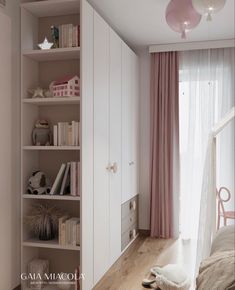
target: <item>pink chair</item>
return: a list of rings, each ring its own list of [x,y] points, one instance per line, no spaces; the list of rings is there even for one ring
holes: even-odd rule
[[[231,194],[229,190],[225,187],[221,187],[217,193],[218,203],[218,216],[217,231],[220,227],[220,218],[223,217],[224,219],[224,226],[228,225],[227,224],[227,219],[235,219],[235,212],[233,211],[225,211],[224,204],[224,203],[229,201],[231,198]],[[227,192],[227,199],[223,199],[221,196],[221,192],[223,191]]]

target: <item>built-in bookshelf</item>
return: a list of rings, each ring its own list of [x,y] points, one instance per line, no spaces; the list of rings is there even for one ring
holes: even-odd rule
[[[22,1],[21,8],[21,211],[22,215],[21,248],[21,272],[27,272],[28,263],[33,259],[48,259],[50,264],[50,271],[59,273],[63,272],[67,273],[72,272],[80,265],[80,257],[81,245],[61,245],[57,236],[54,240],[46,241],[38,240],[23,221],[34,204],[39,204],[51,206],[55,206],[65,213],[72,217],[80,218],[80,196],[73,196],[69,194],[57,194],[53,195],[47,194],[39,195],[27,194],[28,181],[33,172],[38,170],[43,171],[52,182],[54,182],[62,163],[66,164],[72,161],[80,162],[80,144],[77,146],[53,146],[53,144],[46,146],[37,146],[32,143],[32,131],[37,120],[48,120],[52,135],[53,133],[53,126],[59,122],[70,122],[75,121],[80,122],[80,100],[81,96],[63,97],[30,98],[28,91],[39,86],[47,90],[52,82],[67,75],[76,75],[80,77],[80,47],[55,48],[48,50],[39,50],[37,45],[43,42],[46,36],[50,43],[54,40],[51,37],[51,25],[57,26],[71,23],[72,25],[76,26],[80,25],[80,5],[79,0],[59,0],[27,1]],[[29,289],[27,283],[22,283],[22,290]],[[56,286],[48,286],[44,289],[57,289]],[[80,187],[79,182],[76,186]]]

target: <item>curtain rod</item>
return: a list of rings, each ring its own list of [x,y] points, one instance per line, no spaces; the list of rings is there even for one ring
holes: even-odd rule
[[[235,39],[228,39],[224,40],[204,41],[196,42],[198,41],[193,42],[189,42],[177,43],[168,44],[150,45],[149,48],[149,52],[151,53],[160,52],[175,51],[179,51],[194,50],[205,49],[222,48],[235,47]]]

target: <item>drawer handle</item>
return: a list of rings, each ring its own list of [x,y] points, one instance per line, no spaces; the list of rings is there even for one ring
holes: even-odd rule
[[[130,240],[131,240],[136,237],[136,230],[134,229],[132,230],[130,230],[129,235]]]
[[[136,208],[136,201],[131,201],[130,204],[130,210],[134,210],[135,212]]]

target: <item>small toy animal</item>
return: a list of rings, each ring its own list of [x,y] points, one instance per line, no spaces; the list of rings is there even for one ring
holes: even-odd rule
[[[36,123],[32,133],[32,139],[33,145],[40,146],[48,146],[52,144],[52,134],[50,128],[49,129],[49,124],[47,120],[38,120]]]
[[[41,171],[36,171],[34,172],[33,172],[31,177],[29,178],[28,183],[27,193],[30,194],[38,195],[49,194],[51,189],[51,184],[50,180],[46,177],[45,173]]]

